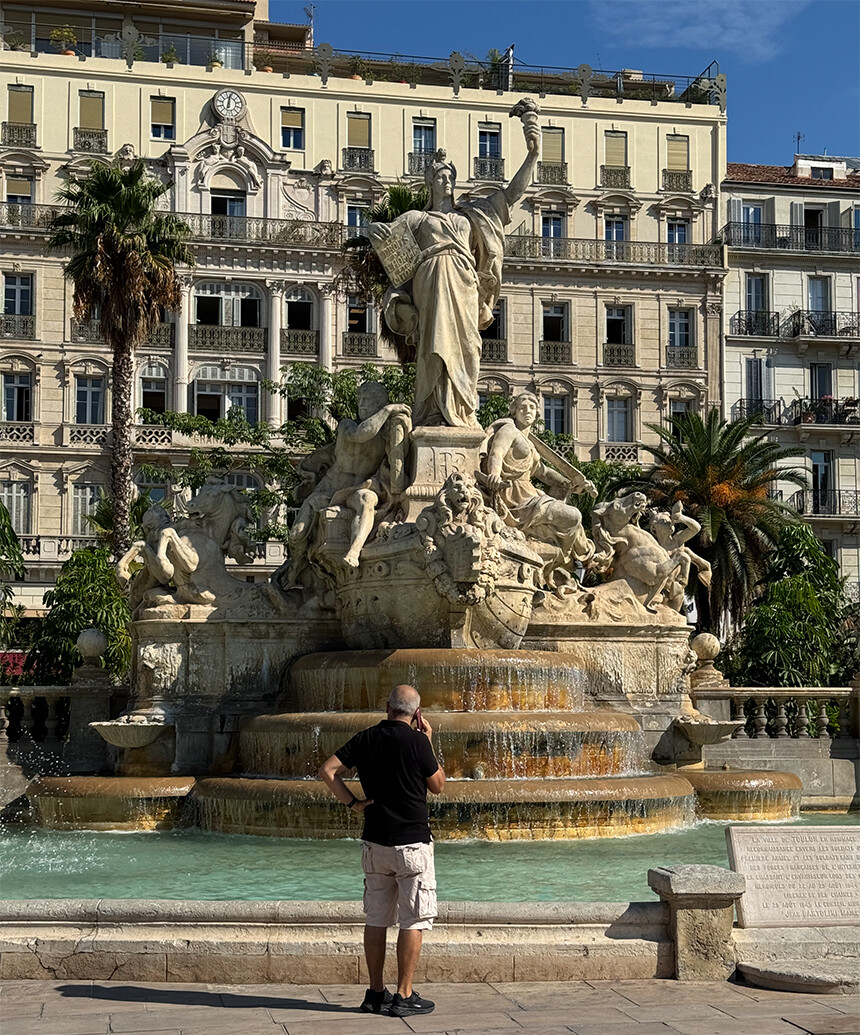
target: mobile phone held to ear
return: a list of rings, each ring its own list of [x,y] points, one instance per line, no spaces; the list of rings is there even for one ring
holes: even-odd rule
[[[423,732],[424,728],[424,724],[422,719],[420,707],[419,707],[414,714],[414,716],[416,723],[416,727],[419,732]]]

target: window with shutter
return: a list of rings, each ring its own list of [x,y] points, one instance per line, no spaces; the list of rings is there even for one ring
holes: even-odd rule
[[[8,91],[8,121],[12,123],[29,125],[33,123],[33,87],[9,86]]]
[[[20,177],[6,176],[6,201],[11,204],[30,204],[32,201],[33,183],[32,179]]]
[[[605,165],[612,167],[625,167],[627,164],[627,136],[626,132],[608,131],[605,134]]]
[[[564,160],[564,137],[563,130],[558,128],[543,128],[541,132],[542,136],[541,145],[541,160],[547,163],[556,164],[562,164]]]
[[[687,171],[689,168],[689,139],[687,136],[675,135],[667,135],[667,169],[674,171]]]
[[[303,109],[291,108],[281,108],[282,145],[284,148],[299,149],[304,149],[304,121],[305,113]]]
[[[763,396],[763,359],[756,357],[752,358],[747,358],[745,362],[746,372],[746,394],[748,402],[753,404],[761,403]]]
[[[369,115],[357,114],[348,114],[347,119],[347,143],[348,147],[362,148],[370,149],[370,136],[371,124]]]
[[[630,442],[632,438],[630,424],[630,400],[626,398],[609,398],[607,402],[607,441],[612,442]]]
[[[90,527],[86,519],[88,515],[93,513],[98,502],[100,488],[97,484],[85,483],[78,483],[73,486],[73,507],[72,536],[84,536],[90,534]]]
[[[19,535],[30,535],[31,491],[30,483],[23,481],[5,481],[0,483],[0,501],[7,510],[14,530]]]
[[[79,94],[79,128],[83,129],[100,130],[104,129],[104,94],[100,92],[82,91]]]

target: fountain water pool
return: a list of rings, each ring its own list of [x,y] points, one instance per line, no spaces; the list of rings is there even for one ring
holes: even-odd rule
[[[224,835],[191,830],[144,833],[64,832],[27,828],[0,832],[0,862],[4,898],[145,898],[223,900],[355,900],[361,898],[360,844],[353,840],[302,840]],[[652,900],[645,877],[649,867],[671,863],[705,863],[727,866],[723,823],[705,821],[692,827],[650,835],[596,840],[490,843],[478,841],[439,843],[436,847],[440,896],[446,900],[481,901],[559,901]],[[791,823],[802,825],[860,825],[860,814],[806,814]]]

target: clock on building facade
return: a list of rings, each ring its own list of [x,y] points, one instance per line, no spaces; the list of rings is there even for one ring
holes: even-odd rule
[[[222,120],[236,121],[241,117],[245,110],[246,105],[243,97],[238,91],[231,89],[225,89],[218,92],[213,99],[213,106],[216,113]]]

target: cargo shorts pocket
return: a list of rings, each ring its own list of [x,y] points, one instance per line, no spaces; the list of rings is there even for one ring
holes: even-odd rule
[[[433,919],[438,915],[437,900],[437,886],[435,881],[428,879],[419,879],[417,886],[415,916],[419,920]]]

